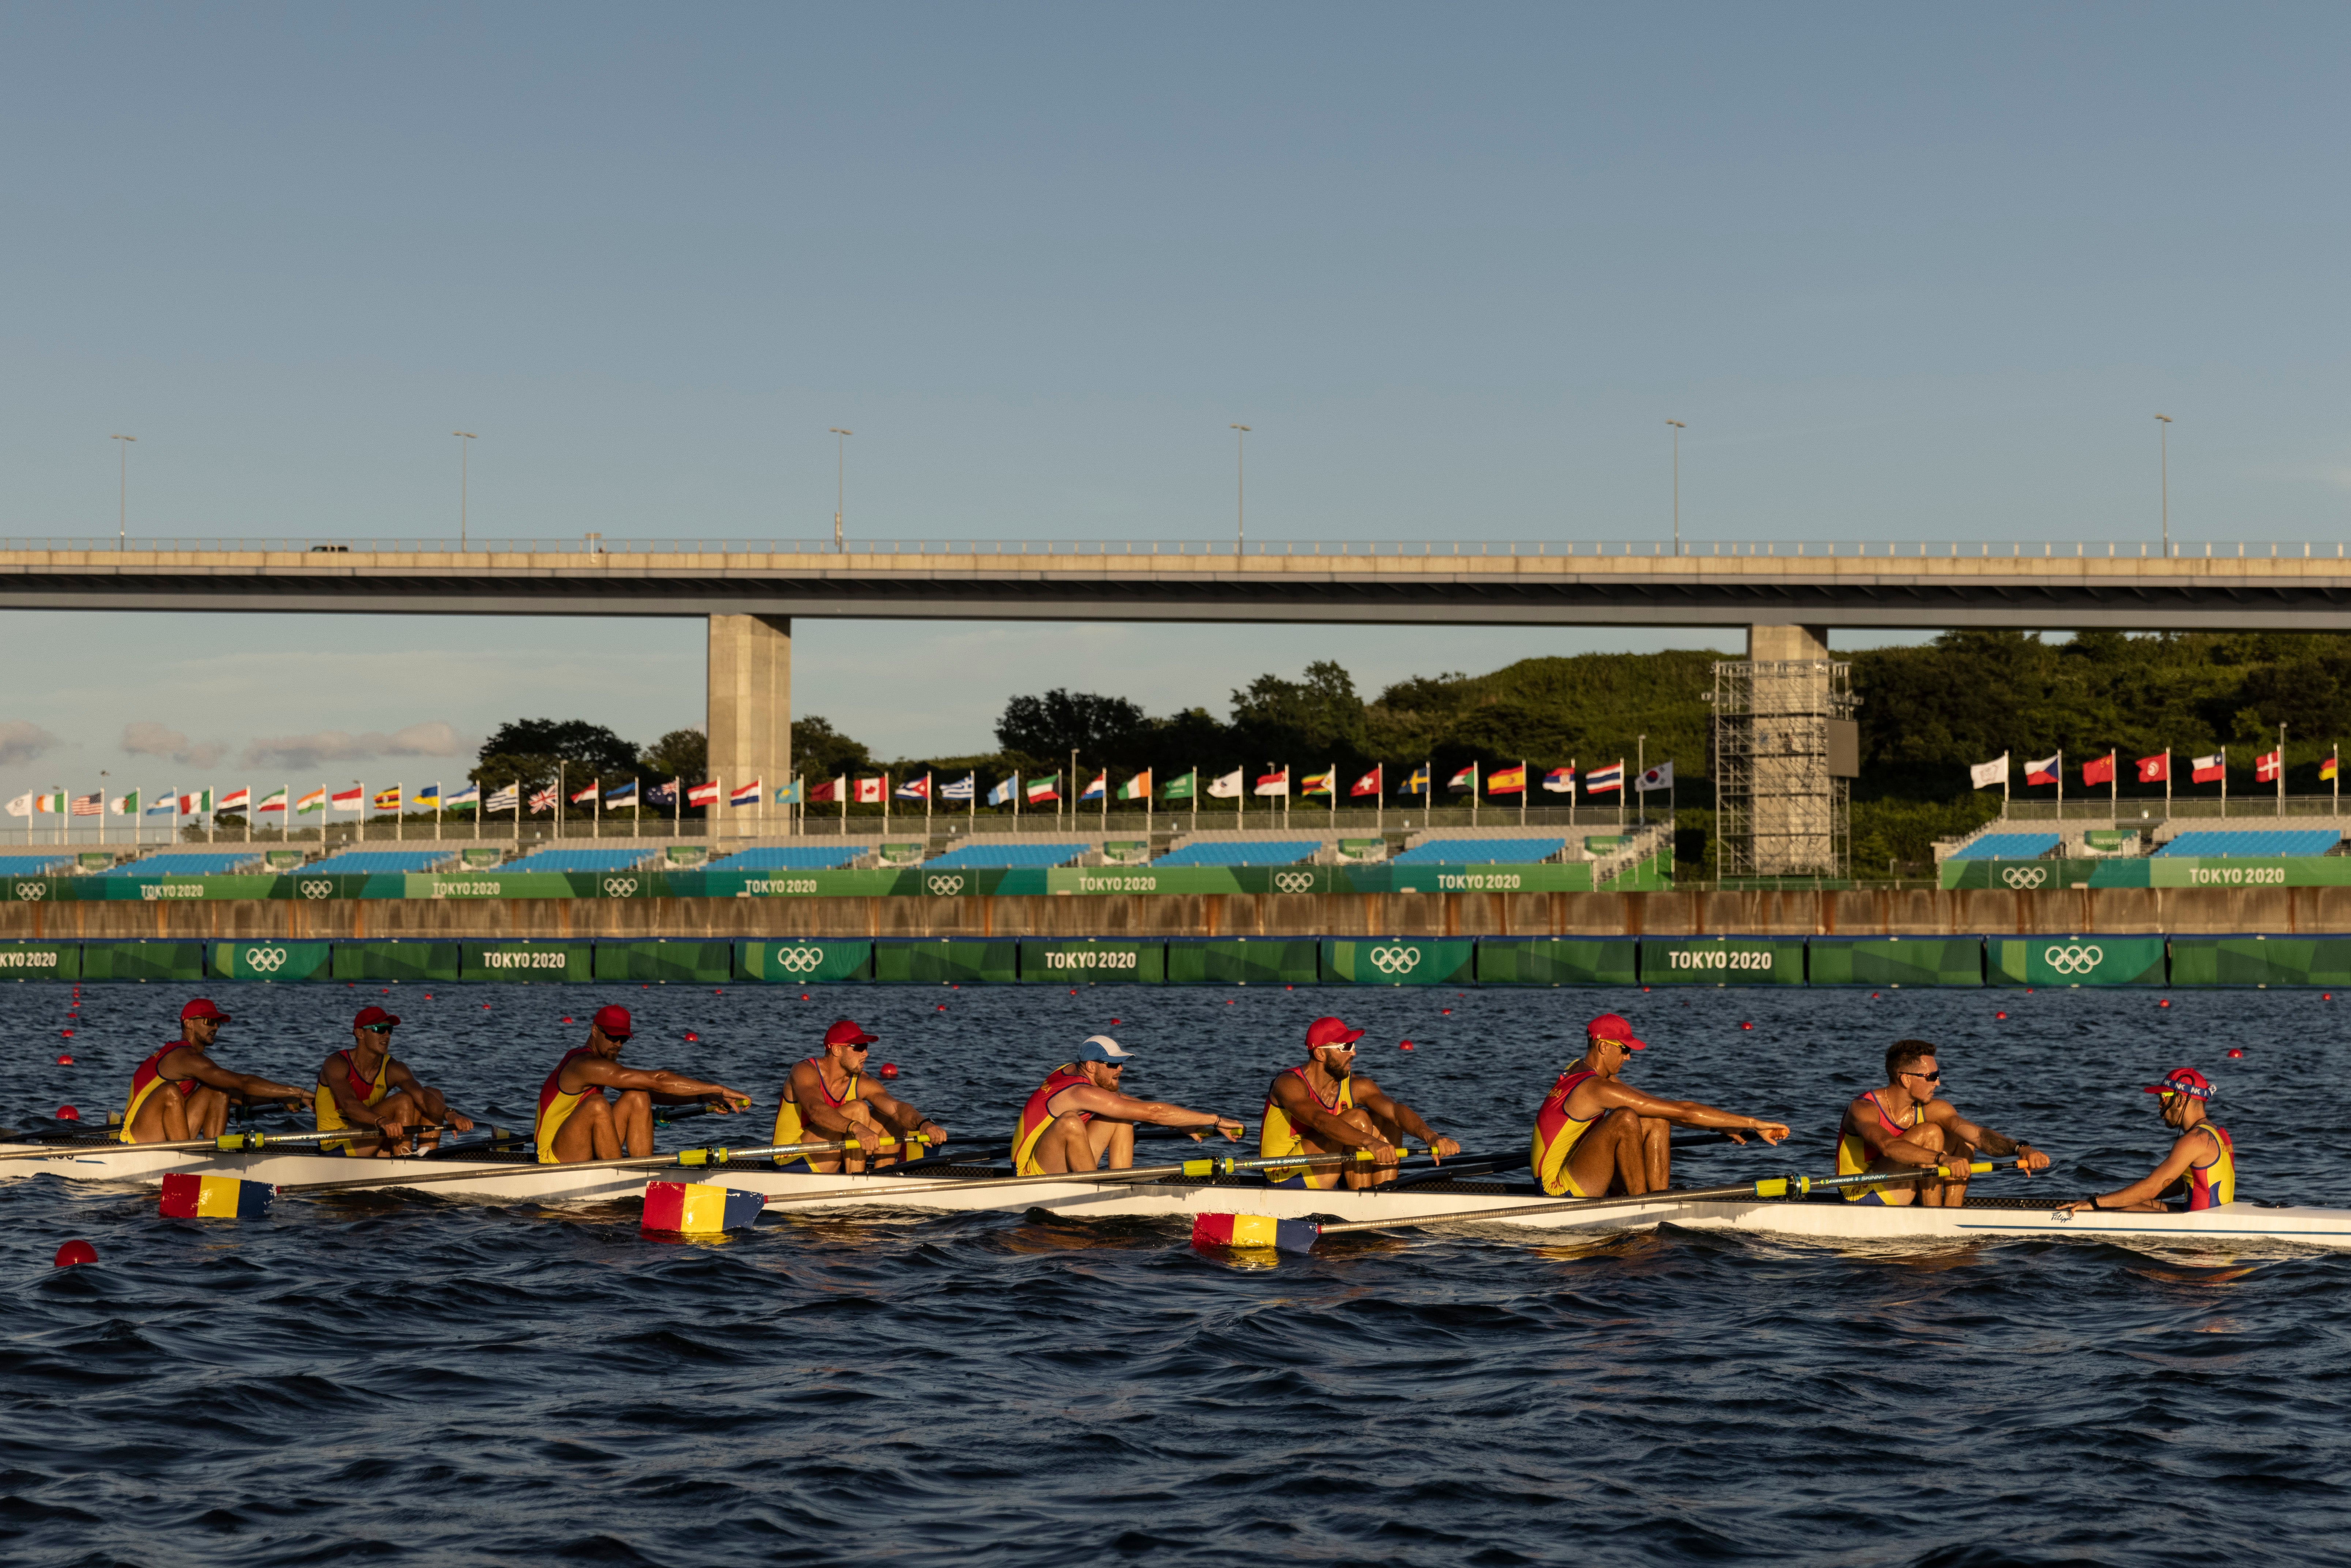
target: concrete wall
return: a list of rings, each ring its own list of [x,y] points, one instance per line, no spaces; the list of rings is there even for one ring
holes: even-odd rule
[[[2192,935],[2351,933],[2351,887],[2240,890],[1863,891],[1838,893],[1472,894],[946,898],[436,900],[107,902],[19,904],[0,911],[0,940],[485,937],[1094,936],[1782,935],[2029,936],[2084,933]]]

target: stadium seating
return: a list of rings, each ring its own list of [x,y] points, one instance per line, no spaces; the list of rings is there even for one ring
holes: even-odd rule
[[[186,876],[228,874],[259,867],[263,858],[252,850],[221,851],[191,851],[172,850],[158,852],[97,874],[107,876]]]
[[[452,852],[444,849],[408,851],[345,851],[301,867],[303,875],[381,874],[423,873],[438,868],[455,858]]]
[[[2060,842],[2060,834],[2053,832],[2018,832],[1990,834],[1977,840],[1947,858],[1952,860],[2026,859],[2038,858],[2057,848]]]
[[[925,872],[945,869],[999,869],[1056,866],[1065,864],[1089,851],[1091,844],[1065,842],[1060,843],[963,844],[923,863]]]
[[[0,876],[16,877],[34,877],[69,871],[73,863],[71,857],[36,853],[0,855]]]
[[[715,863],[728,871],[811,871],[839,868],[862,856],[870,847],[862,843],[848,843],[824,847],[762,847],[745,850]]]
[[[1321,847],[1318,840],[1296,841],[1234,841],[1188,843],[1153,862],[1157,867],[1184,866],[1239,866],[1291,864],[1311,858]]]
[[[2339,831],[2330,829],[2262,829],[2259,830],[2203,830],[2183,832],[2153,852],[2158,856],[2233,857],[2321,856],[2330,852],[2341,839]]]
[[[1567,841],[1563,837],[1540,838],[1481,838],[1429,839],[1393,858],[1394,864],[1533,864],[1561,854]]]
[[[633,869],[662,851],[663,846],[657,842],[613,847],[552,847],[537,850],[498,869],[510,872],[552,873],[600,873]]]

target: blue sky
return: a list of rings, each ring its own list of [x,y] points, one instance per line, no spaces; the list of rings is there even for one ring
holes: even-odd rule
[[[1668,526],[1667,417],[1683,419],[1682,514],[1692,538],[2143,538],[2157,526],[2156,411],[2171,413],[2171,520],[2184,538],[2339,538],[2351,504],[2343,191],[2351,14],[2329,7],[56,7],[0,12],[0,183],[10,242],[0,249],[0,535],[112,533],[120,432],[131,433],[133,534],[443,537],[457,521],[456,428],[474,430],[469,524],[490,537],[816,537],[831,525],[835,423],[850,426],[848,528],[859,535],[1226,538],[1233,522],[1232,422],[1248,423],[1253,538],[1656,538]],[[0,619],[0,654],[19,675],[0,713],[0,789],[121,779],[231,785],[314,744],[322,771],[379,776],[443,764],[505,716],[580,715],[642,739],[702,715],[698,623],[19,615]],[[1209,706],[1259,671],[1337,656],[1365,684],[1539,653],[1691,644],[1693,634],[800,623],[797,701],[886,751],[980,747],[1006,695],[1061,684]]]

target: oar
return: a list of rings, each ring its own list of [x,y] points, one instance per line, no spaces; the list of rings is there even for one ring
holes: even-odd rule
[[[1610,1208],[1750,1197],[1779,1198],[1856,1186],[1933,1179],[1949,1173],[1940,1166],[1909,1172],[1873,1173],[1827,1177],[1789,1176],[1702,1189],[1672,1189],[1635,1197],[1580,1198],[1433,1216],[1327,1224],[1239,1214],[1202,1214],[1194,1222],[1193,1244],[1203,1247],[1274,1247],[1281,1250],[1308,1251],[1322,1236],[1388,1228],[1405,1225],[1515,1218],[1592,1208]],[[1966,1167],[1972,1173],[1985,1173],[2008,1166],[1980,1161]]]
[[[348,1180],[281,1185],[274,1189],[278,1194],[321,1193],[425,1185],[471,1179],[503,1178],[562,1172],[707,1166],[761,1157],[844,1152],[843,1141],[739,1148],[707,1147],[683,1150],[671,1154],[547,1165],[536,1164],[489,1170],[475,1168],[420,1174],[402,1173]]]
[[[129,1144],[113,1143],[59,1145],[40,1150],[0,1154],[0,1160],[57,1158],[100,1151],[179,1152],[205,1151],[236,1153],[340,1140],[380,1139],[387,1134],[373,1126],[301,1134],[225,1133],[210,1138],[168,1142]],[[406,1127],[401,1135],[445,1130],[445,1124]]]

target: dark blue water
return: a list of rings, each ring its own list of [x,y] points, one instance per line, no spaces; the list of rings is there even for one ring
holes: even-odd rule
[[[1176,1223],[1086,1223],[1017,1214],[767,1219],[752,1236],[705,1246],[645,1240],[629,1213],[400,1199],[283,1202],[257,1223],[163,1221],[150,1192],[37,1178],[0,1183],[0,1556],[12,1563],[754,1563],[1776,1562],[1870,1563],[2340,1562],[2346,1524],[2346,1258],[2284,1252],[2242,1257],[2026,1241],[1844,1250],[1671,1230],[1563,1245],[1503,1230],[1349,1237],[1270,1266],[1192,1251]],[[538,1082],[596,1002],[619,998],[640,1010],[632,1062],[698,1071],[770,1099],[785,1067],[843,1009],[880,1033],[904,1094],[958,1132],[1003,1129],[1026,1092],[1086,1033],[1106,1028],[1142,1053],[1129,1087],[1250,1117],[1311,1016],[1333,1010],[1370,1028],[1363,1068],[1474,1148],[1523,1145],[1527,1120],[1593,1011],[1620,1009],[1652,1043],[1635,1082],[1796,1124],[1803,1168],[1825,1171],[1836,1112],[1900,1034],[1941,1041],[1947,1090],[1969,1114],[2054,1151],[2063,1188],[2089,1191],[2140,1174],[2168,1143],[2139,1085],[2182,1063],[2214,1076],[2250,1197],[2351,1206],[2347,1093],[2327,1070],[2342,1010],[2315,993],[2049,993],[1057,989],[611,990],[409,987],[396,989],[400,1054],[475,1114],[526,1123]],[[130,1067],[167,1033],[183,995],[154,987],[89,987],[76,1021],[64,986],[0,989],[14,1050],[1,1112],[17,1124],[62,1103],[119,1107]],[[371,990],[252,987],[219,993],[239,1016],[218,1053],[234,1066],[305,1082]],[[1727,1148],[1687,1156],[1681,1177],[1732,1180],[1792,1162]],[[52,1270],[55,1247],[78,1235],[98,1246],[96,1267]],[[77,1065],[50,1064],[68,1026]]]

